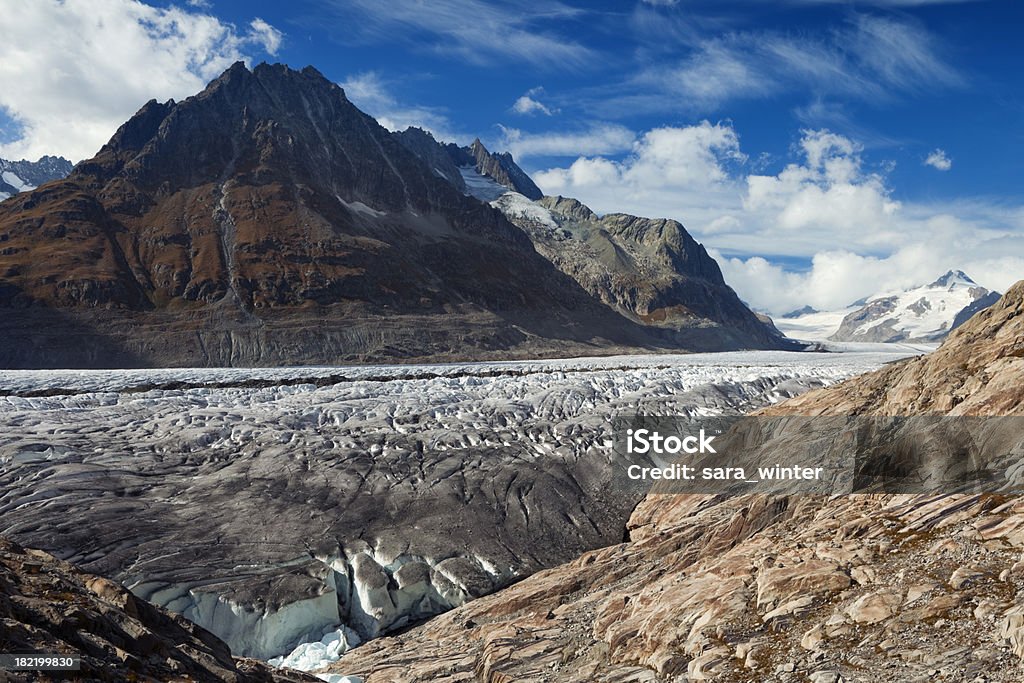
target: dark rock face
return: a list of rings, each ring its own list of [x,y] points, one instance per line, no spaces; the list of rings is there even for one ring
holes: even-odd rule
[[[495,154],[490,153],[477,138],[472,144],[469,151],[476,163],[477,171],[492,178],[502,185],[527,197],[532,200],[538,200],[543,196],[543,192],[533,183],[532,179],[515,164],[511,154],[507,152]]]
[[[465,194],[466,186],[458,165],[470,165],[474,162],[464,154],[463,149],[453,144],[442,145],[428,132],[416,127],[411,127],[403,131],[394,133],[395,138],[400,142],[430,167],[440,176]]]
[[[13,195],[25,189],[33,189],[50,181],[66,177],[72,170],[72,163],[62,157],[44,156],[35,162],[25,160],[11,161],[0,159],[0,199],[5,195]],[[8,177],[3,176],[10,173]]]
[[[179,616],[173,615],[135,596],[113,581],[83,572],[45,552],[25,548],[0,537],[0,650],[10,653],[35,652],[81,656],[81,670],[75,674],[76,680],[105,681],[149,680],[240,681],[318,681],[315,677],[289,670],[275,670],[258,661],[233,658],[227,646],[213,634]],[[2,680],[51,680],[33,673],[20,678],[15,675]],[[53,677],[63,679],[64,673]]]

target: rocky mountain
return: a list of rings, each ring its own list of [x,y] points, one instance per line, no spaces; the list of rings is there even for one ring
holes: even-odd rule
[[[5,337],[0,366],[238,365],[336,363],[388,358],[501,358],[662,348],[695,349],[778,346],[777,340],[711,320],[684,336],[632,320],[600,301],[538,254],[528,236],[498,211],[461,191],[449,163],[436,167],[409,150],[416,133],[395,136],[351,104],[340,88],[311,68],[296,72],[282,65],[260,65],[251,71],[239,62],[200,93],[181,102],[148,102],[92,159],[81,162],[66,179],[14,197],[0,206],[0,234],[4,259],[0,280],[0,333]],[[468,149],[446,147],[460,164],[470,160],[499,180],[534,194],[508,156],[492,155],[477,143]],[[470,165],[458,170],[492,182]]]
[[[950,271],[931,283],[900,292],[867,298],[855,302],[845,309],[836,311],[817,311],[808,307],[783,316],[778,324],[786,334],[799,339],[850,342],[884,342],[933,343],[941,340],[979,311],[993,304],[1001,296],[979,285],[960,270]]]
[[[375,640],[345,655],[329,670],[364,676],[366,681],[651,681],[668,680],[862,682],[889,680],[1019,681],[1024,651],[1024,506],[1018,496],[947,491],[912,494],[784,495],[659,494],[657,488],[632,512],[626,542],[596,551],[468,604],[398,636]],[[990,430],[1017,459],[1005,462],[1012,475],[1024,441],[1024,282],[1017,283],[1001,300],[953,331],[938,351],[779,404],[762,412],[765,417],[880,415],[1010,416],[990,425],[1019,425],[1006,432],[1002,426]]]
[[[62,157],[44,156],[34,163],[26,160],[16,161],[11,161],[0,159],[0,201],[20,192],[34,189],[50,181],[66,177],[72,170],[72,163]]]
[[[839,341],[894,342],[898,341],[925,342],[941,340],[977,312],[993,304],[1000,297],[999,293],[990,291],[976,283],[960,270],[948,272],[932,283],[896,294],[873,298],[862,303],[860,307],[843,318],[839,328],[829,339]]]
[[[515,162],[510,153],[490,153],[478,138],[469,147],[460,147],[453,143],[440,143],[428,132],[416,127],[411,127],[395,134],[401,143],[435,170],[438,175],[448,180],[459,189],[468,193],[464,175],[478,175],[491,180],[502,188],[498,192],[511,191],[517,192],[533,200],[539,199],[544,195],[529,176]],[[473,194],[479,198],[489,201],[497,197],[490,195],[483,197]]]
[[[574,198],[544,197],[512,159],[511,154],[491,155],[477,139],[469,149],[441,144],[423,130],[412,128],[397,134],[412,151],[460,190],[492,205],[528,234],[537,251],[594,297],[626,317],[646,327],[657,327],[670,336],[676,331],[691,344],[701,329],[712,336],[736,334],[731,343],[740,343],[743,338],[757,339],[759,344],[788,344],[769,319],[754,314],[725,282],[718,265],[676,220],[650,219],[624,214],[610,214],[600,217]]]
[[[295,671],[275,669],[258,660],[233,658],[227,646],[211,633],[189,621],[139,599],[115,582],[87,573],[41,550],[27,549],[5,539],[0,540],[0,650],[6,653],[39,653],[80,656],[82,665],[76,673],[56,673],[52,677],[36,672],[0,672],[3,681],[65,680],[72,675],[77,680],[120,682],[134,680],[167,681],[316,683],[320,679]]]
[[[682,339],[695,329],[720,327],[767,343],[768,339],[781,337],[780,333],[746,307],[724,280],[718,265],[678,222],[670,219],[647,219],[617,212],[600,216],[574,198],[544,197],[533,204],[518,193],[506,193],[493,202],[513,222],[525,230],[540,253],[592,295],[623,315],[644,325],[679,332]]]
[[[798,309],[785,313],[780,317],[787,319],[800,318],[800,317],[812,314],[819,313],[819,311],[808,305],[806,305]]]

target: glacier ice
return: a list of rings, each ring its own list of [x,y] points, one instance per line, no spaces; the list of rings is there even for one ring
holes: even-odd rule
[[[0,371],[0,533],[121,581],[141,596],[188,616],[226,640],[236,654],[268,658],[290,652],[301,643],[321,643],[324,633],[346,625],[363,640],[444,611],[593,548],[618,542],[630,510],[644,491],[617,485],[605,447],[613,416],[652,409],[699,416],[744,411],[875,368],[910,351],[891,353],[808,354],[761,352],[358,367],[88,371]]]

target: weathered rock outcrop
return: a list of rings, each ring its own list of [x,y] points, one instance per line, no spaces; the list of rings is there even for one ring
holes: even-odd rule
[[[473,159],[477,172],[492,178],[500,184],[534,201],[543,197],[543,193],[532,180],[514,161],[510,153],[492,153],[487,150],[479,139],[475,139],[471,146],[466,150]]]
[[[1019,498],[980,494],[804,496],[754,496],[660,495],[652,492],[632,513],[628,542],[583,555],[571,563],[541,573],[395,637],[376,640],[349,653],[331,668],[375,681],[656,681],[685,676],[690,680],[877,681],[881,672],[890,680],[1020,681],[1024,651],[1024,505]],[[773,415],[921,414],[1024,415],[1024,285],[1021,281],[997,303],[954,332],[938,351],[766,409]]]
[[[732,333],[756,339],[763,344],[785,344],[781,333],[746,307],[724,280],[718,265],[678,221],[667,219],[652,219],[617,213],[607,214],[600,217],[576,199],[561,197],[544,197],[537,202],[538,210],[530,210],[510,194],[494,203],[529,234],[539,252],[591,294],[615,310],[645,326],[656,327],[684,338],[695,328],[716,328],[726,335]]]
[[[274,669],[257,660],[233,658],[227,646],[212,634],[180,616],[174,615],[137,597],[115,582],[85,572],[42,551],[24,548],[5,539],[0,539],[0,651],[7,653],[43,653],[55,655],[79,655],[82,667],[76,673],[0,672],[0,678],[6,681],[66,680],[71,675],[77,680],[121,682],[132,680],[228,682],[317,682],[317,678],[294,671]]]

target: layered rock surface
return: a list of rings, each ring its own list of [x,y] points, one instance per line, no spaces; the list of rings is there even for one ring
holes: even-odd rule
[[[1020,680],[1024,655],[1024,506],[1018,497],[939,493],[925,495],[765,496],[649,495],[631,515],[628,542],[587,553],[570,563],[536,575],[397,636],[376,640],[344,656],[331,670],[362,674],[369,681],[618,681],[719,680],[841,681]],[[765,412],[776,415],[819,415],[949,413],[980,416],[1024,414],[1024,285],[1021,281],[996,304],[956,330],[938,351],[774,406]]]

